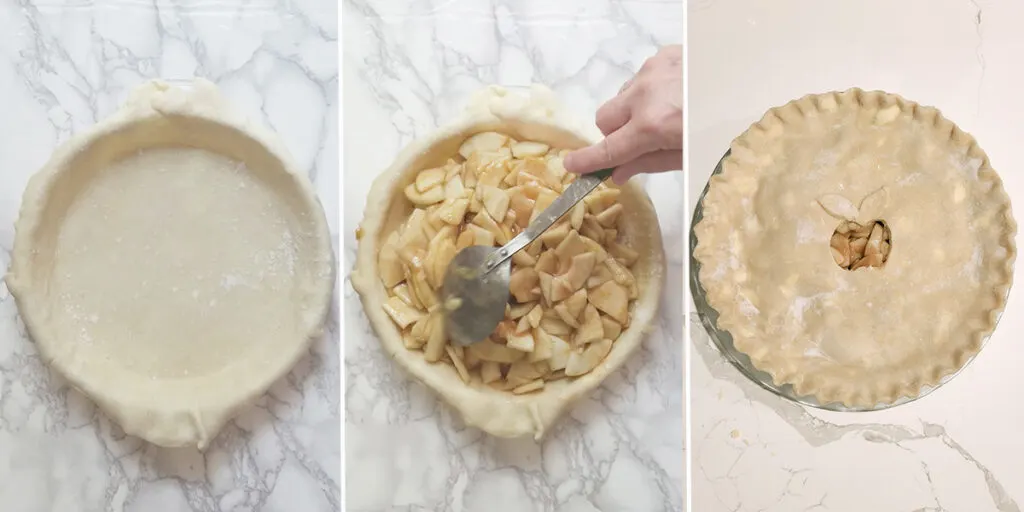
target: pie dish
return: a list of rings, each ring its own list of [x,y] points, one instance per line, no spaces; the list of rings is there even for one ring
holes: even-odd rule
[[[702,203],[703,217],[695,227],[694,259],[700,264],[699,278],[710,306],[719,313],[717,329],[731,334],[735,348],[748,356],[757,369],[768,373],[776,386],[791,385],[797,395],[812,396],[820,403],[864,409],[915,396],[958,370],[978,352],[1003,311],[1012,280],[1016,225],[1001,181],[976,141],[930,107],[922,106],[893,94],[852,90],[807,96],[770,111],[733,142],[718,175],[712,177]]]
[[[459,249],[472,245],[500,245],[519,231],[574,179],[560,164],[566,150],[581,147],[596,139],[594,134],[579,128],[564,114],[550,91],[538,86],[525,93],[491,85],[474,96],[461,118],[407,147],[373,184],[359,231],[359,250],[351,281],[385,350],[402,366],[458,410],[467,424],[501,437],[543,436],[568,403],[592,390],[638,348],[658,309],[664,273],[661,233],[653,206],[639,185],[631,182],[620,188],[604,183],[532,245],[513,258],[510,304],[506,316],[490,338],[464,349],[448,342],[443,330],[443,308],[450,307],[439,295],[439,284],[449,261]]]
[[[125,431],[159,445],[206,447],[226,421],[284,375],[306,351],[311,339],[321,333],[332,295],[334,270],[330,238],[324,214],[307,178],[295,166],[277,137],[232,112],[213,84],[199,79],[180,88],[156,80],[140,86],[117,112],[64,143],[29,181],[23,196],[7,283],[26,326],[44,359],[73,385],[97,402]]]

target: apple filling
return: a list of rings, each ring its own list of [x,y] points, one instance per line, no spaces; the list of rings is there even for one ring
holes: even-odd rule
[[[561,164],[566,151],[533,141],[517,141],[502,133],[484,131],[469,138],[459,148],[458,155],[439,167],[420,171],[403,192],[414,208],[405,222],[387,237],[378,256],[381,281],[390,294],[383,308],[401,331],[406,349],[422,351],[427,362],[450,364],[466,384],[476,381],[517,395],[543,390],[545,382],[588,374],[608,355],[614,342],[630,322],[631,302],[638,297],[637,284],[631,270],[639,254],[619,241],[619,224],[623,206],[617,201],[621,190],[603,183],[533,243],[512,257],[511,298],[503,319],[489,338],[466,348],[449,342],[444,327],[445,308],[459,307],[440,300],[440,289],[448,264],[458,251],[473,245],[501,246],[519,233],[575,179]]]

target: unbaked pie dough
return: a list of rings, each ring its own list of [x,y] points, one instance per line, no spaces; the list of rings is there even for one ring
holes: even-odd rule
[[[512,257],[511,301],[502,322],[488,340],[465,348],[449,343],[443,329],[444,302],[438,292],[447,264],[458,250],[471,245],[502,245],[556,198],[573,179],[560,164],[566,149],[583,146],[594,139],[571,128],[548,92],[537,87],[528,94],[517,94],[492,86],[476,96],[461,119],[407,148],[386,173],[376,180],[368,198],[352,282],[383,345],[396,360],[458,409],[467,423],[501,437],[542,436],[567,403],[594,388],[638,347],[657,310],[664,271],[660,232],[652,203],[637,184],[617,188],[604,183],[532,245]]]
[[[754,366],[772,375],[776,385],[791,384],[798,394],[851,407],[868,408],[910,397],[958,370],[978,352],[1003,310],[1012,278],[1016,225],[1001,181],[976,141],[934,110],[890,94],[856,90],[808,96],[772,110],[734,141],[718,175],[712,178],[703,204],[704,218],[694,229],[698,242],[694,250],[709,305],[719,312],[718,327],[730,333],[735,347],[749,356]]]
[[[164,446],[196,445],[204,449],[233,413],[266,390],[307,351],[309,340],[321,332],[333,287],[333,256],[323,211],[306,177],[294,167],[277,137],[237,116],[227,107],[212,84],[198,80],[184,89],[153,81],[138,88],[119,111],[61,146],[29,183],[25,191],[7,283],[18,304],[22,318],[45,359],[121,424],[126,432]]]

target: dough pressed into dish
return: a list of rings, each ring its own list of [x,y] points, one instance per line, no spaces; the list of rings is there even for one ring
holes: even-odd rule
[[[596,192],[591,204],[579,209],[576,230],[570,215],[549,233],[548,245],[537,244],[512,260],[520,279],[513,278],[514,303],[491,341],[461,351],[431,334],[440,323],[440,303],[431,295],[444,263],[460,245],[499,244],[556,192],[571,178],[554,171],[542,158],[560,158],[554,148],[571,149],[589,144],[596,137],[574,127],[546,89],[536,87],[525,95],[494,86],[477,93],[460,119],[406,148],[372,186],[360,231],[359,250],[351,281],[384,348],[397,362],[456,408],[468,424],[500,437],[533,436],[540,439],[568,403],[592,390],[635,351],[657,312],[665,270],[659,224],[649,197],[633,182],[616,191]],[[549,330],[586,317],[599,333],[579,335],[580,329],[565,329],[565,340],[579,350],[578,361],[566,367],[537,369],[534,365],[556,360],[537,350],[547,346]],[[605,255],[629,264],[620,286],[596,270]],[[606,249],[584,245],[586,236],[609,241]],[[401,261],[422,259],[423,273]],[[592,289],[574,277],[593,276]],[[620,206],[597,203],[612,195]],[[566,242],[561,253],[555,254],[556,238]],[[557,302],[565,306],[560,318],[553,308]],[[596,366],[589,365],[590,356],[601,356]],[[627,314],[622,301],[633,300]],[[429,233],[417,242],[421,228]],[[574,261],[577,273],[568,271]],[[568,299],[574,293],[580,301]]]
[[[717,327],[730,333],[735,347],[748,355],[756,367],[772,375],[776,385],[791,384],[799,395],[814,396],[819,402],[866,408],[914,396],[960,369],[978,352],[1002,312],[1012,279],[1016,227],[1007,193],[977,142],[936,111],[891,94],[853,89],[845,92],[810,95],[772,110],[733,142],[720,174],[713,177],[703,202],[704,218],[695,228],[694,258],[701,264],[699,278],[710,304],[720,315]]]
[[[277,138],[232,113],[211,83],[198,81],[183,89],[155,81],[141,86],[118,112],[62,145],[27,185],[18,222],[12,262],[6,280],[31,335],[50,364],[118,421],[126,432],[164,446],[207,445],[230,417],[286,373],[307,349],[310,339],[321,332],[333,287],[333,256],[323,211],[306,177],[296,170]]]

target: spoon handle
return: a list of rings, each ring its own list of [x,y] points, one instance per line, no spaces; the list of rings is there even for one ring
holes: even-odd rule
[[[485,271],[492,270],[540,236],[545,231],[606,179],[612,175],[614,169],[603,169],[590,173],[581,175],[566,188],[561,195],[557,198],[544,210],[521,232],[498,250],[492,253],[485,262]]]

